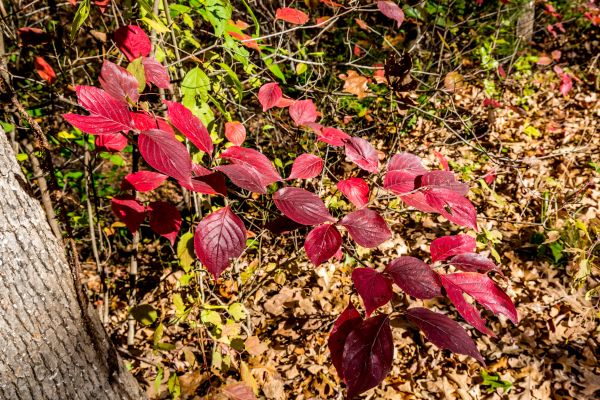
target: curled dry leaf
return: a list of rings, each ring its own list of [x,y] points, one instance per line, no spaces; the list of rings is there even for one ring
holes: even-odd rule
[[[346,75],[340,74],[339,78],[344,81],[343,91],[352,94],[356,95],[359,99],[363,98],[367,96],[369,91],[368,85],[369,81],[369,78],[361,75],[357,72],[353,70],[349,70]]]

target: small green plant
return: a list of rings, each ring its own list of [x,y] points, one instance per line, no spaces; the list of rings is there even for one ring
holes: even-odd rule
[[[493,393],[498,389],[502,389],[503,393],[507,393],[513,388],[513,384],[509,381],[501,380],[499,374],[489,373],[486,370],[482,369],[480,374],[483,380],[480,386],[484,387],[487,393]]]

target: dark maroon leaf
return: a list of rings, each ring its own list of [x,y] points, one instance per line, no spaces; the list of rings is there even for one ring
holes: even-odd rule
[[[432,262],[441,261],[445,260],[450,257],[457,254],[473,252],[476,248],[476,240],[471,236],[463,234],[441,237],[433,240],[430,245],[430,250]]]
[[[276,106],[279,101],[282,97],[282,91],[277,83],[267,83],[262,86],[259,90],[258,94],[258,98],[263,108],[263,111],[267,111],[267,110]]]
[[[361,168],[367,171],[374,173],[378,172],[379,168],[378,161],[378,154],[375,149],[368,141],[358,137],[352,137],[344,142],[345,148],[345,153],[348,158],[349,159]]]
[[[237,258],[242,254],[246,244],[246,229],[241,219],[232,212],[229,206],[226,206],[204,218],[197,226],[194,238],[194,244],[196,253],[201,262],[216,279],[229,266],[231,258]]]
[[[486,272],[494,270],[498,270],[498,267],[490,260],[486,257],[479,254],[473,253],[464,253],[453,256],[448,263],[459,269],[466,272]]]
[[[348,230],[350,235],[360,246],[368,248],[376,247],[387,240],[391,237],[391,233],[384,219],[376,211],[365,208],[353,212],[345,216],[339,223]]]
[[[137,200],[132,196],[119,196],[111,198],[111,208],[116,217],[125,224],[132,233],[135,233],[145,218],[145,207]]]
[[[168,118],[171,123],[200,150],[206,153],[211,154],[213,150],[213,144],[208,131],[204,126],[198,117],[197,117],[187,108],[182,103],[168,101],[164,101],[168,108]]]
[[[51,35],[38,28],[27,27],[17,28],[17,35],[20,40],[20,44],[24,46],[34,45],[39,45],[48,43],[51,39]]]
[[[301,188],[291,187],[286,187],[278,190],[272,197],[278,209],[286,216],[296,222],[305,225],[317,225],[326,222],[332,222],[336,219],[331,216],[321,199],[315,194]]]
[[[267,192],[266,187],[262,184],[260,175],[254,168],[238,164],[232,164],[228,165],[224,165],[213,168],[223,173],[237,186],[252,192],[266,194]]]
[[[471,202],[466,198],[451,190],[434,188],[426,190],[424,193],[427,204],[433,208],[439,213],[450,221],[462,226],[469,227],[478,231],[476,211]]]
[[[172,245],[173,245],[181,227],[182,221],[181,215],[178,209],[173,205],[167,202],[161,201],[150,202],[147,211],[149,213],[150,221],[149,219],[150,228],[156,233],[168,239]]]
[[[416,308],[411,308],[407,310],[407,317],[418,326],[420,330],[424,333],[428,340],[438,347],[443,349],[447,349],[455,353],[471,356],[482,363],[485,367],[485,362],[474,342],[462,326],[445,315],[428,310],[428,309],[418,307]]]
[[[127,105],[127,97],[135,103],[139,98],[138,87],[139,85],[137,79],[128,71],[124,68],[117,65],[107,60],[104,60],[101,70],[99,81],[103,89],[114,98],[122,102]]]
[[[307,235],[304,245],[305,251],[311,262],[317,266],[325,262],[335,255],[340,248],[342,243],[342,239],[341,235],[334,224],[324,224],[316,227]]]
[[[151,57],[142,57],[142,63],[144,67],[144,71],[146,82],[153,84],[160,88],[165,89],[170,88],[170,80],[168,72],[166,68],[159,62],[155,58]]]
[[[335,322],[328,338],[328,347],[331,354],[332,362],[339,376],[344,380],[344,374],[342,368],[342,362],[345,342],[349,333],[358,325],[362,322],[362,318],[351,302],[350,302],[344,311],[340,315]]]
[[[303,225],[299,224],[285,216],[278,216],[273,220],[269,221],[265,226],[268,230],[275,234],[283,234],[288,233],[303,227]]]
[[[503,314],[515,324],[519,323],[516,308],[506,293],[496,285],[497,284],[486,275],[470,272],[464,273],[459,273],[444,275],[445,281],[457,286],[463,291],[472,297],[486,308],[495,314]]]
[[[373,269],[367,268],[355,268],[352,274],[352,280],[355,288],[363,301],[365,308],[367,317],[378,308],[388,303],[391,299],[393,295],[392,285],[389,279],[384,275]]]
[[[151,51],[151,44],[150,40],[144,31],[139,27],[135,25],[128,25],[121,27],[114,32],[114,38],[118,48],[122,51],[129,61],[132,61],[141,56],[148,56]]]
[[[324,142],[333,146],[343,146],[346,140],[350,139],[350,136],[344,132],[336,128],[330,127],[323,127],[318,134],[318,140]]]
[[[312,100],[308,99],[309,100],[303,100],[297,101],[290,105],[289,109],[289,113],[294,122],[296,126],[300,126],[315,122],[318,116],[317,110]]]
[[[428,172],[427,173],[416,178],[416,186],[424,188],[438,188],[451,190],[464,197],[469,191],[469,187],[467,184],[457,181],[453,172],[437,170]]]
[[[356,207],[361,208],[367,204],[369,200],[369,186],[363,179],[354,177],[345,180],[339,181],[336,186],[338,190],[344,194]]]
[[[201,176],[196,176],[191,179],[191,184],[186,184],[180,181],[179,183],[184,187],[189,190],[199,193],[212,195],[217,194],[221,195],[226,196],[227,190],[225,181],[223,173],[217,172],[213,172],[215,173],[209,171],[209,173]]]
[[[282,179],[277,171],[267,157],[258,151],[252,149],[236,146],[231,146],[221,153],[219,157],[227,159],[233,163],[254,168],[255,171],[260,175],[263,186],[267,186]]]
[[[147,192],[153,190],[157,188],[167,179],[167,175],[162,174],[151,171],[139,171],[139,172],[128,174],[123,180],[121,187],[122,190],[128,190],[133,189],[139,192]]]
[[[101,151],[118,152],[124,149],[127,145],[128,141],[126,137],[119,133],[111,133],[99,135],[95,137],[95,145],[97,150]]]
[[[388,315],[380,315],[366,319],[355,325],[348,335],[345,342],[342,360],[342,369],[347,387],[347,398],[352,398],[380,384],[390,371],[393,359],[393,340]]]
[[[143,131],[138,137],[138,147],[141,155],[148,164],[155,169],[191,186],[191,170],[192,166],[191,159],[186,146],[169,133],[158,129]]]
[[[315,155],[311,154],[302,154],[296,158],[292,166],[292,170],[290,175],[287,179],[308,179],[313,178],[319,175],[323,168],[323,160],[319,157]]]
[[[432,270],[430,266],[421,260],[414,257],[406,256],[402,256],[392,261],[387,267],[384,272],[390,275],[395,283],[405,292],[409,295],[421,299],[429,299],[442,295],[442,286],[438,274]]]

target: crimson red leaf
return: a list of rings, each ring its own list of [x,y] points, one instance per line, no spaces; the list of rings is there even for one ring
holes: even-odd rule
[[[387,240],[391,237],[391,233],[384,219],[376,211],[365,208],[353,212],[345,216],[339,223],[348,230],[350,235],[360,246],[368,248],[376,247]]]
[[[387,172],[384,178],[384,188],[394,193],[403,195],[409,193],[414,190],[416,185],[415,181],[417,177],[413,172],[404,170],[392,170]]]
[[[447,349],[455,353],[471,356],[485,365],[484,360],[474,342],[462,326],[445,315],[428,310],[424,308],[416,307],[407,310],[407,316],[411,321],[417,325],[427,338],[430,341],[439,348]]]
[[[305,251],[311,262],[317,266],[325,262],[335,255],[340,248],[342,243],[342,239],[341,235],[334,224],[323,224],[312,229],[307,236],[304,245]]]
[[[466,272],[486,272],[494,270],[498,270],[498,267],[490,260],[486,257],[479,254],[473,253],[464,253],[453,256],[448,263],[459,269]]]
[[[135,233],[145,218],[145,209],[143,205],[132,196],[119,196],[111,198],[111,208],[116,217],[125,224],[132,233]]]
[[[477,231],[477,218],[475,208],[469,200],[452,190],[440,188],[429,189],[424,192],[425,200],[430,207],[434,208],[439,213],[450,221],[462,226],[470,227]]]
[[[347,157],[361,168],[367,171],[374,173],[378,172],[379,167],[378,162],[378,154],[374,147],[366,140],[358,137],[353,137],[345,141],[345,153]]]
[[[328,346],[331,356],[332,362],[339,376],[343,379],[344,375],[342,367],[342,363],[345,343],[348,335],[354,328],[362,322],[362,317],[350,301],[346,308],[336,320],[329,335],[328,342]]]
[[[149,219],[150,228],[156,233],[168,239],[172,245],[173,245],[181,227],[182,219],[180,212],[175,206],[167,202],[161,201],[150,202],[147,210],[149,214],[150,220]]]
[[[167,132],[156,129],[153,129],[141,132],[138,138],[138,147],[141,155],[146,162],[155,169],[191,186],[191,175],[192,165],[190,156],[185,145],[180,142],[173,136]]]
[[[142,192],[147,192],[153,190],[157,188],[167,179],[167,175],[162,174],[151,171],[139,171],[139,172],[128,174],[124,179],[121,186],[122,190],[126,190],[132,188],[137,191]]]
[[[159,129],[169,133],[175,137],[175,134],[172,127],[162,118],[155,117],[151,115],[145,113],[139,112],[132,112],[131,116],[133,120],[133,125],[137,130],[142,131],[153,129]]]
[[[74,114],[67,114],[63,115],[66,120],[74,126],[84,132],[94,134],[103,134],[121,132],[129,132],[133,123],[127,106],[115,99],[103,90],[94,87],[86,86],[76,86],[79,104],[90,112],[90,116],[85,116]]]
[[[342,360],[342,369],[347,387],[347,398],[350,399],[378,385],[387,376],[391,369],[393,358],[393,340],[388,315],[379,315],[367,319],[355,325],[348,335],[345,342]]]
[[[297,126],[307,125],[307,124],[316,122],[318,116],[316,107],[312,100],[308,99],[309,100],[302,100],[294,102],[289,108],[289,113],[294,122]]]
[[[444,275],[444,281],[449,282],[457,286],[463,291],[472,297],[486,308],[495,314],[503,314],[515,324],[519,323],[516,308],[506,293],[501,289],[486,275],[470,272],[464,273],[459,273]]]
[[[352,280],[355,288],[363,301],[365,308],[367,317],[378,308],[388,303],[391,299],[393,295],[392,285],[389,279],[384,275],[373,269],[367,268],[355,268],[352,274]]]
[[[270,232],[277,234],[285,234],[301,228],[303,225],[299,224],[285,216],[278,216],[273,220],[269,221],[265,226]]]
[[[452,190],[462,196],[465,196],[469,190],[469,186],[464,183],[456,181],[454,173],[449,171],[435,170],[426,173],[416,178],[415,183],[417,187],[426,188],[436,188]]]
[[[232,164],[228,165],[216,166],[215,169],[223,173],[237,186],[252,192],[266,194],[267,192],[266,187],[262,184],[260,175],[254,168],[247,166],[236,164]]]
[[[378,1],[377,6],[381,13],[387,17],[396,21],[398,29],[404,21],[404,14],[402,10],[398,5],[391,1]]]
[[[126,137],[119,133],[112,133],[108,134],[99,135],[95,137],[95,145],[98,150],[113,152],[118,152],[122,150],[126,147],[128,142]]]
[[[438,212],[436,208],[434,208],[427,203],[424,192],[419,191],[414,193],[399,196],[400,198],[406,205],[411,206],[418,210],[425,212]]]
[[[179,182],[182,186],[192,191],[204,194],[210,194],[208,195],[218,194],[226,196],[227,190],[224,175],[218,172],[212,174],[209,170],[209,173],[205,175],[193,177],[191,180],[191,185]]]
[[[187,108],[182,103],[168,101],[164,101],[168,108],[168,117],[170,122],[200,150],[206,153],[211,154],[213,150],[213,144],[208,131],[204,126],[198,117],[197,117]]]
[[[56,74],[50,64],[42,57],[36,56],[34,59],[34,65],[36,73],[40,76],[40,78],[46,81],[50,84],[54,83],[56,80]]]
[[[275,107],[282,98],[283,94],[278,84],[274,82],[265,84],[259,89],[258,96],[259,101],[263,108],[263,111],[266,111],[271,108]]]
[[[387,167],[387,171],[401,170],[413,173],[415,176],[420,175],[427,173],[427,171],[422,165],[421,160],[418,156],[408,153],[398,153],[393,156],[390,160]]]
[[[225,122],[225,135],[228,140],[232,143],[237,146],[241,146],[244,141],[245,141],[246,137],[246,129],[242,123],[237,121],[231,122]]]
[[[457,286],[447,279],[447,275],[441,275],[440,278],[443,286],[446,291],[446,295],[454,305],[459,313],[465,320],[479,331],[492,337],[496,336],[492,331],[487,328],[485,320],[481,316],[480,311],[472,304],[466,300],[461,289]]]
[[[442,287],[437,273],[432,270],[430,266],[421,260],[414,257],[406,256],[402,256],[392,261],[386,268],[384,272],[390,275],[394,281],[405,293],[416,298],[423,299],[429,299],[442,295]]]
[[[305,225],[317,225],[328,221],[332,222],[336,219],[331,216],[321,199],[315,194],[301,188],[291,187],[286,187],[278,190],[272,197],[277,208],[286,216],[296,222]]]
[[[217,211],[212,213],[204,218],[197,226],[194,238],[194,244],[196,253],[201,262],[216,279],[229,266],[231,258],[238,258],[242,253],[245,247],[246,241],[246,229],[241,219],[231,211],[230,207],[227,206]]]
[[[311,154],[302,154],[295,159],[292,166],[292,170],[290,175],[287,179],[308,179],[313,178],[319,175],[323,168],[323,160],[319,157],[315,155]]]
[[[384,187],[394,193],[403,195],[412,191],[415,189],[415,181],[418,176],[428,172],[421,164],[421,160],[418,156],[408,153],[399,153],[394,155],[388,163],[386,175],[384,179]],[[423,195],[414,196],[411,194],[406,203],[426,212],[433,210],[423,210],[415,205],[421,202]]]
[[[267,157],[258,151],[252,149],[236,146],[231,146],[221,153],[220,157],[230,160],[233,163],[254,168],[261,178],[261,182],[265,187],[275,182],[283,180],[279,174]]]
[[[309,20],[309,16],[305,13],[299,10],[292,8],[286,7],[276,9],[276,16],[275,14],[276,19],[282,20],[293,24],[300,25],[304,25]]]
[[[340,181],[336,185],[338,190],[344,194],[356,207],[361,208],[367,204],[369,200],[369,186],[364,180],[360,178],[353,177],[348,179]]]
[[[471,236],[463,234],[441,237],[433,240],[430,245],[430,250],[432,262],[445,260],[454,255],[473,252],[476,248],[476,240]]]
[[[155,58],[151,57],[143,57],[142,60],[146,82],[153,84],[160,88],[165,89],[170,88],[170,80],[168,72],[166,68],[159,62]]]
[[[107,60],[104,60],[101,70],[99,81],[103,89],[111,96],[127,105],[127,99],[137,102],[139,98],[138,87],[139,85],[137,79],[128,71],[124,68],[117,65]]]
[[[151,44],[150,40],[144,31],[139,26],[133,25],[129,25],[121,27],[114,32],[114,39],[118,47],[125,56],[131,61],[141,56],[148,56],[151,51]]]
[[[330,127],[325,127],[321,129],[320,134],[318,134],[318,140],[334,146],[343,146],[345,141],[350,139],[350,136],[344,132],[336,128]]]

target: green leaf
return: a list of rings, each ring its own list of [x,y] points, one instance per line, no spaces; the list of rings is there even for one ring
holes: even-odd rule
[[[286,79],[285,76],[279,67],[278,64],[274,63],[272,59],[263,57],[263,60],[267,66],[270,71],[279,79],[284,83],[286,83]]]
[[[70,37],[72,41],[76,34],[79,29],[83,24],[89,15],[90,9],[90,0],[83,0],[80,4],[73,19]]]
[[[192,232],[187,232],[181,236],[177,246],[177,254],[180,264],[186,273],[190,271],[195,260],[193,238],[194,236]]]
[[[241,101],[243,97],[243,87],[237,75],[227,64],[223,63],[219,63],[219,66],[225,70],[227,74],[236,87],[238,93],[238,97],[239,101]]]
[[[143,65],[140,58],[138,58],[133,61],[127,66],[127,70],[137,79],[138,83],[138,90],[141,94],[145,88],[146,84],[145,74]]]
[[[197,94],[203,102],[208,102],[208,93],[211,87],[211,82],[209,78],[203,70],[199,67],[195,67],[186,74],[181,84],[181,90],[184,97],[196,96]]]
[[[180,294],[176,293],[172,295],[173,305],[175,306],[176,312],[176,317],[179,318],[183,317],[186,313],[186,309],[184,303]]]
[[[217,327],[218,327],[222,326],[222,322],[220,314],[215,311],[211,310],[203,310],[201,313],[201,321],[206,324],[211,324]]]
[[[165,33],[170,32],[170,29],[166,26],[159,20],[152,19],[144,17],[142,20],[150,29],[154,29],[156,32],[161,33]]]
[[[158,313],[156,309],[150,305],[146,304],[142,304],[134,307],[130,310],[130,313],[136,321],[146,326],[150,325],[156,321],[158,317]]]
[[[243,304],[239,303],[233,303],[228,307],[228,311],[229,313],[235,321],[240,321],[245,318],[246,318],[246,310]]]
[[[212,25],[216,36],[222,37],[225,31],[227,25],[227,21],[231,20],[233,8],[228,0],[205,0],[200,2],[204,4],[204,8],[202,8],[198,11],[203,18]]]

